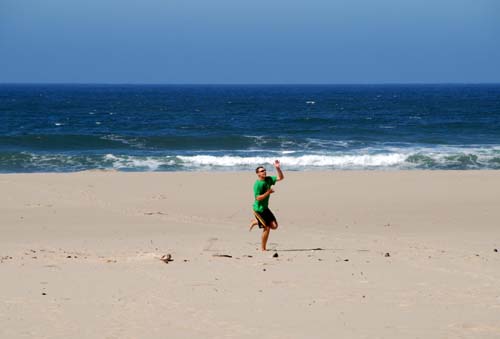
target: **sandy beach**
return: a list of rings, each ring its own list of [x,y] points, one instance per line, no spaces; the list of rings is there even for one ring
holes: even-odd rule
[[[500,338],[500,283],[500,171],[380,171],[290,172],[285,171],[285,180],[277,185],[269,204],[279,220],[279,230],[271,232],[267,253],[259,250],[260,230],[248,231],[253,199],[252,190],[255,174],[251,172],[195,172],[131,173],[94,171],[64,174],[0,174],[0,301],[0,338],[389,338]],[[172,261],[166,263],[159,258],[171,254]]]

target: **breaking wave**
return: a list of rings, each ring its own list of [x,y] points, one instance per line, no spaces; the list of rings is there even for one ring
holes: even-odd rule
[[[73,154],[69,153],[49,154],[26,152],[0,152],[0,172],[58,172],[77,171],[93,169],[114,169],[122,171],[174,171],[251,170],[260,165],[271,165],[275,159],[279,159],[286,170],[342,170],[431,169],[500,169],[500,146],[486,147],[397,148],[375,149],[365,149],[350,153],[306,154],[300,152],[282,151],[278,152],[250,151],[241,151],[230,154],[221,154],[221,152],[206,152],[183,154],[116,154],[112,153],[100,154]]]

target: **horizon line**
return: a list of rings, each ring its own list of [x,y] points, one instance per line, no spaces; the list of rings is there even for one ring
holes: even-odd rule
[[[394,85],[500,85],[500,81],[498,82],[384,82],[362,83],[215,83],[157,83],[135,82],[0,82],[0,86],[9,85],[75,85],[90,86],[94,85],[107,86],[378,86],[383,85],[387,86]]]

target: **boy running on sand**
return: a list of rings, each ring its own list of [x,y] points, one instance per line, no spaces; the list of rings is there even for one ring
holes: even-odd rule
[[[275,192],[272,187],[276,182],[285,179],[280,167],[280,163],[277,159],[274,163],[278,176],[267,176],[266,170],[262,165],[256,168],[257,179],[254,185],[254,192],[255,200],[253,206],[253,211],[256,219],[250,224],[250,230],[257,225],[261,228],[263,228],[261,243],[261,247],[262,251],[266,251],[266,247],[269,235],[271,229],[275,230],[279,226],[274,215],[268,207],[270,195]]]

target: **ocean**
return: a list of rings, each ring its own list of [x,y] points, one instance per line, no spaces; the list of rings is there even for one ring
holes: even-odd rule
[[[0,173],[42,172],[67,172],[97,169],[113,169],[124,171],[213,171],[253,170],[256,166],[269,164],[280,158],[284,170],[449,170],[500,169],[500,85],[17,85],[1,84],[0,89]]]

